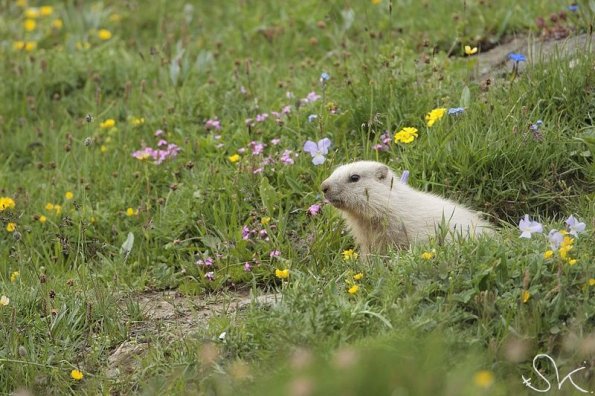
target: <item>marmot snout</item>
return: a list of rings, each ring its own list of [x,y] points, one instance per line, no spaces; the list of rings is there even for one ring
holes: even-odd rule
[[[338,167],[320,186],[327,200],[334,206],[340,210],[363,255],[381,252],[390,246],[405,248],[416,242],[426,241],[433,236],[442,224],[448,225],[449,231],[466,238],[492,232],[490,224],[481,218],[480,214],[454,202],[429,193],[418,191],[401,182],[386,165],[372,161],[360,161]]]

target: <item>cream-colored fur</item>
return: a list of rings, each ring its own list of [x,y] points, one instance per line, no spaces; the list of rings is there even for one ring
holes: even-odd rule
[[[481,218],[480,214],[452,201],[433,194],[419,191],[403,183],[386,165],[372,161],[359,161],[338,167],[321,185],[326,198],[334,206],[340,210],[360,249],[360,253],[365,256],[371,253],[380,253],[390,246],[401,248],[407,248],[414,243],[428,240],[431,236],[435,236],[441,225],[448,225],[448,239],[455,235],[460,235],[464,238],[492,232],[490,224]],[[359,176],[359,180],[353,181],[354,174]]]

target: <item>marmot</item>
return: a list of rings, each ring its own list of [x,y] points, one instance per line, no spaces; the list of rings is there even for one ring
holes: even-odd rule
[[[320,186],[327,200],[334,206],[340,210],[358,245],[361,253],[364,257],[371,253],[380,253],[388,247],[407,248],[413,243],[424,241],[433,236],[442,224],[448,225],[450,239],[454,233],[465,237],[494,232],[489,223],[481,218],[480,214],[454,202],[430,193],[418,191],[404,183],[384,164],[372,161],[360,161],[340,166]]]

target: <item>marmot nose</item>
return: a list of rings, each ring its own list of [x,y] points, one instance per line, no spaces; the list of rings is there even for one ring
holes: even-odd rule
[[[321,188],[324,194],[325,194],[329,191],[330,187],[328,183],[326,181],[321,184]]]

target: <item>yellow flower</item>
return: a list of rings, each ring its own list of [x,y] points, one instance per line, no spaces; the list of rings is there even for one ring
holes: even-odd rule
[[[239,161],[241,157],[240,156],[239,154],[235,154],[230,156],[229,155],[228,159],[231,163],[235,163]]]
[[[531,297],[531,295],[528,290],[524,290],[522,294],[522,301],[523,303],[527,303]]]
[[[115,120],[110,118],[111,119],[106,119],[106,120],[100,123],[100,128],[104,129],[108,129],[112,128],[116,125],[116,121]]]
[[[30,7],[25,10],[24,14],[26,18],[38,18],[40,15],[40,11],[39,9],[34,7]]]
[[[381,3],[382,0],[371,0],[371,1],[373,5],[377,5]]]
[[[62,206],[57,204],[55,206],[54,204],[54,209],[55,213],[59,215],[60,213],[61,215],[62,210]]]
[[[287,279],[289,276],[289,269],[279,270],[281,269],[276,269],[275,272],[275,276],[278,278],[283,279]]]
[[[131,124],[136,127],[136,126],[140,126],[140,125],[144,124],[145,121],[144,118],[141,118],[135,117],[130,120]]]
[[[357,293],[359,291],[359,287],[358,285],[354,285],[352,286],[348,289],[348,293],[353,295]]]
[[[361,280],[363,277],[364,276],[363,273],[358,273],[354,275],[353,274],[353,279],[357,281]]]
[[[134,209],[130,207],[129,207],[126,212],[126,215],[129,217],[138,215],[139,211],[138,209]]]
[[[356,260],[358,257],[358,253],[353,250],[355,249],[349,249],[342,252],[343,258],[343,260],[348,261],[352,260]]]
[[[3,210],[14,208],[15,206],[15,202],[12,198],[8,197],[0,197],[0,212],[5,211]]]
[[[476,386],[483,388],[488,388],[493,384],[494,380],[494,375],[491,371],[487,370],[483,370],[479,371],[475,374],[473,379]]]
[[[51,24],[52,28],[58,30],[62,29],[63,25],[63,21],[60,19],[54,19]]]
[[[49,211],[54,210],[54,205],[51,203],[47,203],[45,207],[46,210]]]
[[[436,108],[429,112],[425,117],[426,122],[428,127],[432,127],[434,123],[442,118],[446,112],[446,108]]]
[[[588,282],[589,286],[595,286],[595,278],[590,278]]]
[[[12,222],[9,222],[6,227],[6,230],[9,232],[14,232],[16,229],[16,223]]]
[[[20,272],[19,271],[15,271],[11,273],[10,278],[11,283],[15,283],[19,277],[20,276]]]
[[[100,148],[101,153],[106,153],[108,150],[107,146],[103,145],[101,145]]]
[[[37,25],[36,21],[33,19],[26,19],[23,23],[23,27],[26,31],[30,32],[36,29],[36,25]]]
[[[571,249],[574,242],[574,239],[568,236],[564,236],[562,243],[561,242],[561,247],[569,247],[569,251]]]
[[[271,219],[271,218],[267,216],[262,218],[261,219],[260,221],[261,225],[265,225],[265,226],[269,224]]]
[[[572,248],[572,246],[561,246],[559,249],[559,253],[561,259],[566,260],[568,259],[568,253]]]
[[[39,8],[39,12],[41,16],[48,16],[52,14],[53,14],[54,10],[52,6],[43,6]]]
[[[90,48],[91,46],[92,45],[88,42],[84,41],[85,42],[78,42],[75,44],[75,48],[79,50],[85,50]]]
[[[43,224],[44,223],[47,221],[47,217],[44,215],[40,215],[38,221],[39,219],[39,222]]]
[[[28,52],[30,52],[36,49],[38,44],[34,41],[16,41],[14,42],[13,43],[13,49],[16,50],[24,50]]]
[[[3,295],[0,298],[0,305],[3,306],[7,306],[9,304],[10,300],[7,296]]]
[[[477,53],[478,49],[479,48],[475,47],[472,48],[468,45],[467,44],[464,48],[465,54],[470,56],[470,55]]]
[[[81,381],[84,376],[84,374],[79,370],[75,370],[77,369],[73,370],[72,370],[70,375],[72,379],[79,381],[80,379]]]
[[[407,144],[413,142],[413,140],[418,136],[417,132],[419,131],[415,128],[411,127],[406,127],[401,130],[402,131],[397,132],[394,136],[395,143],[401,142]]]
[[[432,260],[430,259],[434,258],[434,253],[432,252],[424,252],[421,254],[421,258],[424,260]]]
[[[549,259],[553,257],[554,252],[551,250],[546,250],[548,251],[544,252],[544,256],[543,254],[544,259]]]
[[[569,261],[568,259],[568,264],[572,266],[576,264],[577,263],[577,259],[570,259]]]
[[[71,192],[69,191],[65,193],[65,199],[68,200],[72,200],[74,198],[74,194]]]
[[[564,235],[564,236],[569,234],[567,230],[563,229],[559,230],[560,234]]]
[[[112,34],[109,30],[105,29],[100,29],[97,33],[97,35],[100,40],[106,41],[112,38]]]

